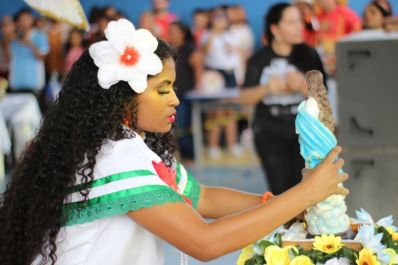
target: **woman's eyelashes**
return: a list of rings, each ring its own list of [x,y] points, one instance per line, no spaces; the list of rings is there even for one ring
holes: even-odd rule
[[[171,93],[170,92],[170,89],[158,89],[158,94],[162,95],[167,94]]]
[[[173,88],[159,88],[158,90],[158,94],[162,95],[167,94],[169,94],[171,91],[172,90],[176,91],[178,89],[175,87],[171,87]]]

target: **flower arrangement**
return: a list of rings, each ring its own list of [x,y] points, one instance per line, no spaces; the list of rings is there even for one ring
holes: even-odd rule
[[[291,244],[293,239],[303,240],[306,236],[303,231],[305,223],[295,223],[288,229],[281,227],[269,235],[249,246],[243,249],[237,261],[237,265],[261,265],[265,264],[270,265],[348,265],[352,264],[363,265],[387,265],[398,264],[398,228],[394,226],[392,216],[385,217],[374,223],[372,217],[364,210],[356,211],[356,218],[352,220],[352,224],[358,225],[358,230],[356,235],[351,231],[355,239],[346,241],[339,236],[335,235],[324,235],[316,236],[311,242],[311,247],[302,247],[297,240],[297,245],[287,245],[286,240]],[[357,248],[351,246],[352,241],[357,243],[361,246]]]

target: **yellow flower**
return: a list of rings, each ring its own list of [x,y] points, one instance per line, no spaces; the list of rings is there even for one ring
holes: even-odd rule
[[[337,237],[332,234],[330,235],[323,235],[321,236],[322,237],[316,236],[313,244],[313,248],[320,251],[328,254],[332,254],[336,252],[342,248],[345,245],[341,243],[341,237],[337,236]]]
[[[359,256],[356,261],[356,264],[361,265],[381,265],[381,264],[377,259],[376,255],[374,255],[372,251],[368,249],[363,249],[359,252]]]
[[[242,251],[238,258],[237,263],[237,265],[244,265],[245,261],[253,257],[254,253],[253,248],[252,250],[252,245],[248,245],[250,246],[245,247]]]
[[[268,247],[267,247],[264,253],[264,257],[266,261],[267,265],[288,265],[290,262],[289,251],[290,247],[281,248],[277,246],[273,245]]]
[[[397,264],[398,264],[398,261],[396,251],[395,253],[394,249],[390,248],[387,248],[382,251],[390,256],[390,263],[389,261],[388,265]]]
[[[290,263],[289,265],[313,265],[313,264],[312,260],[309,257],[302,255],[295,257]]]
[[[391,227],[387,227],[386,229],[392,237],[392,239],[395,240],[393,241],[398,240],[398,232],[394,232],[392,228]]]

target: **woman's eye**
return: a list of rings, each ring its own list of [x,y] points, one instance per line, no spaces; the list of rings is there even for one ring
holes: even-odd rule
[[[158,90],[158,93],[162,95],[164,94],[168,94],[171,92],[168,90]]]

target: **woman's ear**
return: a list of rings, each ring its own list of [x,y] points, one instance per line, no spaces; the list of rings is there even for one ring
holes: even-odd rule
[[[270,30],[272,34],[275,41],[278,41],[280,39],[279,34],[279,29],[277,25],[276,24],[272,24],[270,27]],[[272,40],[268,40],[269,44],[271,44]]]
[[[123,124],[128,127],[134,129],[133,126],[134,126],[133,113],[136,112],[136,106],[134,106],[135,99],[134,101],[134,99],[129,102],[126,102],[124,105],[124,113]]]

